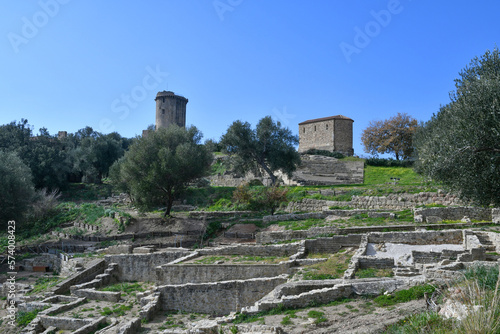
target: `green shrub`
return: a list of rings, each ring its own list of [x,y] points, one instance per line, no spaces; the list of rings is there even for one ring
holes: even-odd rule
[[[386,167],[412,167],[414,163],[414,161],[410,160],[399,160],[380,158],[369,158],[365,160],[365,164],[369,166]]]
[[[341,159],[345,157],[342,153],[338,152],[331,152],[326,150],[310,149],[306,151],[305,154],[314,155],[318,155],[332,157],[339,159]]]
[[[26,327],[32,320],[36,318],[37,314],[41,311],[37,310],[33,310],[35,311],[28,312],[24,312],[22,311],[17,314],[16,321],[19,327]]]

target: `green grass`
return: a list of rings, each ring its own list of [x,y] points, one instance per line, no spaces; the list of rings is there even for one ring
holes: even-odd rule
[[[292,325],[293,323],[290,318],[290,316],[285,316],[280,323],[283,325]]]
[[[133,307],[132,303],[128,305],[120,304],[119,305],[115,305],[112,309],[108,307],[104,307],[100,313],[100,314],[104,316],[108,316],[113,314],[116,316],[123,316],[125,315],[127,311],[131,310]]]
[[[375,298],[374,299],[374,303],[381,307],[391,306],[400,303],[408,302],[409,301],[423,298],[425,293],[431,293],[435,291],[435,287],[429,284],[419,285],[412,287],[408,289],[397,291],[395,293],[387,295],[381,295]]]
[[[381,217],[373,218],[368,216],[368,214],[357,214],[350,217],[346,220],[340,219],[334,221],[335,224],[340,227],[361,226],[373,226],[392,225],[396,224],[396,225],[412,223],[413,221],[413,213],[411,209],[394,212],[397,216],[394,218],[385,218]]]
[[[451,333],[455,331],[454,321],[450,319],[444,319],[434,312],[426,312],[422,313],[411,315],[387,327],[384,332],[386,334],[413,334],[422,333],[445,334]]]
[[[313,310],[312,310],[308,312],[307,316],[310,318],[316,319],[314,321],[315,324],[320,324],[327,321],[326,317],[323,315],[325,315],[324,312]]]
[[[286,231],[287,230],[306,230],[312,227],[319,227],[328,225],[326,224],[324,219],[307,219],[307,220],[285,221],[278,222],[279,227],[280,226],[285,226]]]
[[[30,295],[39,293],[45,291],[50,288],[56,285],[61,281],[64,279],[56,276],[49,277],[51,276],[46,276],[48,277],[42,277],[38,278],[33,288],[33,290],[28,293]]]
[[[366,268],[364,269],[360,269],[356,271],[355,278],[366,278],[385,277],[391,277],[394,275],[392,269],[382,269],[370,268]]]
[[[480,287],[485,288],[489,290],[495,290],[496,284],[499,277],[499,268],[496,266],[473,266],[464,271],[464,275],[465,279],[470,280],[477,280]]]
[[[134,294],[137,292],[144,292],[145,290],[141,283],[118,283],[99,289],[102,291],[118,292],[122,292],[126,294]]]
[[[19,327],[26,327],[37,315],[40,311],[41,310],[33,310],[35,311],[27,312],[22,311],[17,314],[16,321]]]
[[[391,178],[399,178],[398,185],[411,185],[420,184],[424,183],[425,179],[421,176],[416,173],[412,168],[402,167],[384,167],[366,166],[364,170],[365,174],[364,185],[377,185],[384,184],[392,182]]]
[[[344,252],[340,253],[340,252],[331,256],[327,261],[307,266],[304,269],[303,280],[316,280],[335,279],[342,278],[345,271],[348,267],[350,260],[352,256],[352,252],[348,253]]]

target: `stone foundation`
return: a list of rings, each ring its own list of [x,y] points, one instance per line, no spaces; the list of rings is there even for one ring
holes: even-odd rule
[[[161,303],[163,311],[176,311],[181,310],[187,312],[203,313],[219,315],[223,315],[233,312],[240,311],[242,307],[251,305],[263,297],[271,291],[277,286],[286,282],[288,278],[285,276],[270,278],[258,278],[247,280],[229,281],[223,282],[194,284],[190,283],[181,285],[168,285],[157,287],[161,294]]]

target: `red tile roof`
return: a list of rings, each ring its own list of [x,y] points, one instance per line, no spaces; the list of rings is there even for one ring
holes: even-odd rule
[[[301,125],[312,123],[319,122],[336,119],[346,120],[355,121],[350,118],[342,115],[335,115],[337,116],[332,116],[328,117],[313,119],[304,121],[298,124]]]

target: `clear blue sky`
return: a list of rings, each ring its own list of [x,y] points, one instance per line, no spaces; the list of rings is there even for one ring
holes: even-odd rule
[[[188,98],[187,123],[197,126],[207,138],[219,139],[233,121],[239,119],[255,124],[264,116],[271,115],[297,133],[298,123],[310,119],[341,114],[354,119],[354,148],[356,154],[364,154],[360,141],[361,133],[370,121],[389,118],[399,112],[405,112],[424,122],[449,100],[448,93],[454,89],[454,80],[471,59],[500,44],[500,2],[493,0],[476,2],[460,0],[449,1],[409,0],[394,1],[328,0],[303,1],[293,0],[157,0],[143,1],[51,0],[31,1],[3,0],[0,7],[0,124],[26,118],[36,129],[46,126],[53,135],[59,130],[74,132],[88,125],[104,133],[115,131],[126,137],[138,136],[155,118],[155,96],[158,91],[171,90]]]

